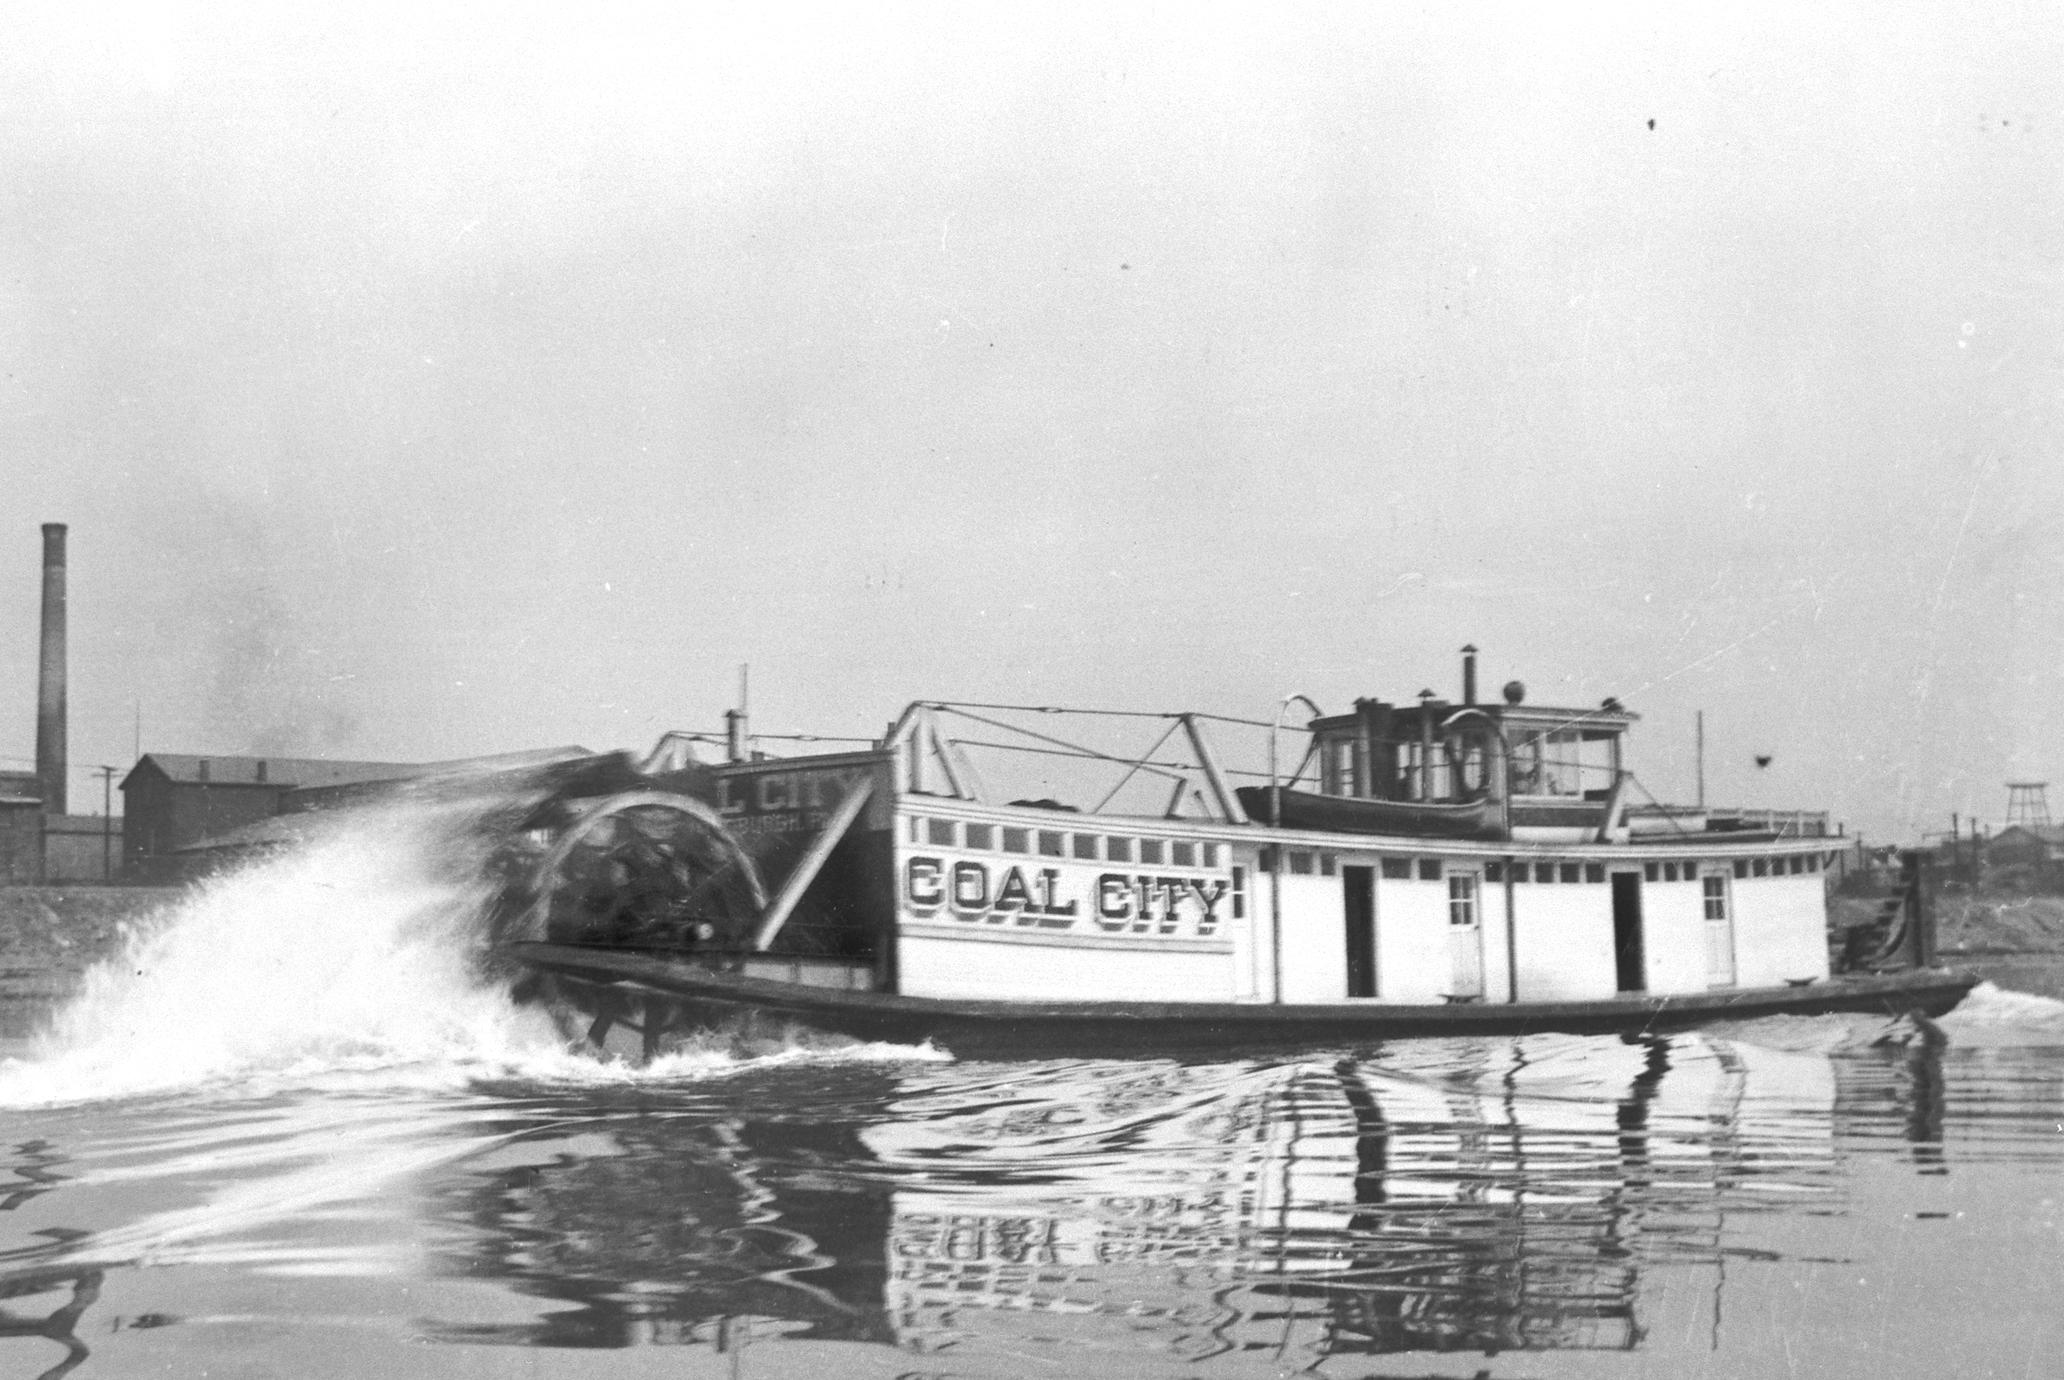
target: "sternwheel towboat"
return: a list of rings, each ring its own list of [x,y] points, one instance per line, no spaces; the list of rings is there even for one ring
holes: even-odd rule
[[[1927,885],[1917,865],[1873,933],[1851,934],[1831,959],[1828,876],[1846,844],[1821,814],[1672,807],[1644,799],[1622,756],[1634,715],[1613,699],[1589,710],[1532,705],[1515,681],[1497,703],[1479,703],[1470,650],[1459,701],[1364,699],[1332,716],[1293,695],[1273,723],[1182,712],[1156,716],[920,701],[876,740],[848,749],[809,739],[771,757],[736,710],[724,735],[671,734],[640,764],[619,756],[558,764],[550,798],[503,850],[502,952],[520,967],[519,996],[549,1004],[582,1037],[636,1058],[696,1028],[743,1016],[898,1042],[930,1038],[966,1054],[1136,1050],[1529,1031],[1617,1032],[1783,1013],[1942,1014],[1976,979],[1935,965]],[[1072,727],[1090,721],[1158,735],[1144,752],[1120,751]],[[1030,753],[1038,795],[991,789],[1000,761]],[[1220,749],[1221,734],[1267,746],[1241,760]]]

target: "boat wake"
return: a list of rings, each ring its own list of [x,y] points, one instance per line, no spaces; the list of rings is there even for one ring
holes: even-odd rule
[[[2064,1043],[2064,1001],[2001,987],[1988,980],[1978,983],[1958,1006],[1938,1022],[1955,1044],[2039,1043]]]
[[[261,1092],[290,1087],[462,1086],[480,1078],[618,1082],[721,1075],[761,1062],[940,1057],[923,1050],[788,1037],[748,1044],[714,1035],[638,1069],[575,1050],[545,1012],[515,1003],[488,964],[490,885],[485,879],[480,806],[419,802],[356,812],[296,852],[211,881],[92,972],[24,1059],[0,1061],[0,1106],[32,1106],[131,1097],[207,1085]]]

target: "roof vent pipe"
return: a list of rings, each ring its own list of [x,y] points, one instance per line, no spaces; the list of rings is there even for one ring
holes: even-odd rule
[[[1474,707],[1477,703],[1476,659],[1478,649],[1473,645],[1465,645],[1462,649],[1463,658],[1462,675],[1462,704],[1466,707]]]
[[[43,526],[43,569],[36,765],[41,787],[42,809],[49,814],[65,814],[67,805],[66,612],[66,524],[46,522]]]

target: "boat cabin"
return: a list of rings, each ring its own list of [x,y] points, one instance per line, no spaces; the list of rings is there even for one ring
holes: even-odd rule
[[[746,971],[790,981],[823,982],[940,999],[1264,1003],[1554,1003],[1812,983],[1829,977],[1825,875],[1840,847],[1821,815],[1752,816],[1747,812],[1632,804],[1624,738],[1638,717],[1612,699],[1591,710],[1530,705],[1515,682],[1495,705],[1476,702],[1472,648],[1459,701],[1368,699],[1300,725],[1189,714],[1118,716],[1160,734],[1144,752],[1125,753],[1063,734],[1068,710],[917,703],[865,750],[772,759],[732,746],[734,760],[716,764],[718,814],[762,869],[772,901]],[[1050,766],[1037,795],[989,786],[1010,736]],[[1052,771],[1105,771],[1119,783],[1066,796]],[[1305,747],[1294,767],[1264,770],[1284,737]],[[1218,731],[1248,739],[1247,754],[1221,750]]]

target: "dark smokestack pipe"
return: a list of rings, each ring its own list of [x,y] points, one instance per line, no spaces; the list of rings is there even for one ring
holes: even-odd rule
[[[46,522],[43,526],[43,569],[40,664],[37,733],[37,766],[45,814],[67,813],[66,606],[66,525]]]
[[[1473,645],[1466,645],[1462,650],[1463,661],[1462,703],[1466,707],[1477,705],[1476,657],[1478,649]]]

